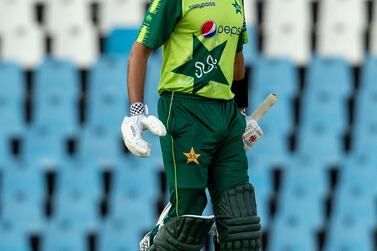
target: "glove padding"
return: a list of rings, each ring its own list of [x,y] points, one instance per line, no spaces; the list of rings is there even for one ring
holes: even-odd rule
[[[140,114],[142,115],[137,115],[129,117],[125,117],[122,124],[121,129],[124,142],[128,149],[135,155],[141,157],[149,157],[151,149],[151,144],[145,141],[142,137],[142,133],[144,130],[148,130],[152,133],[158,136],[166,136],[166,128],[160,120],[154,116],[150,115]]]
[[[243,138],[244,146],[244,147],[246,151],[252,148],[263,135],[263,131],[256,120],[250,118],[252,117],[246,117],[246,121],[247,123],[245,131],[242,137]]]

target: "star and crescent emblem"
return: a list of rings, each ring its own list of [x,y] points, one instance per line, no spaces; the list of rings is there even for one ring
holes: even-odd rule
[[[188,152],[187,153],[183,153],[187,158],[187,164],[194,163],[198,165],[199,165],[199,163],[198,158],[202,155],[197,153],[196,153],[193,147],[190,148],[192,149]]]
[[[208,50],[202,42],[193,34],[193,49],[192,58],[182,65],[178,67],[173,70],[174,73],[185,75],[193,78],[194,81],[193,92],[195,94],[210,83],[210,81],[214,81],[221,84],[228,85],[229,84],[219,64],[222,55],[226,46],[227,41],[222,43],[211,50]]]

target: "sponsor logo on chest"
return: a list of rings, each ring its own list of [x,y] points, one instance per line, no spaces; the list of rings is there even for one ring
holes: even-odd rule
[[[206,21],[201,27],[200,32],[201,30],[201,35],[205,38],[211,38],[215,36],[217,32],[217,24],[213,21]]]
[[[215,7],[216,5],[216,3],[212,1],[210,1],[208,2],[198,3],[190,5],[189,8],[190,9],[200,9],[210,7]]]
[[[212,38],[218,34],[225,34],[229,36],[239,36],[243,30],[243,26],[222,25],[222,24],[219,25],[215,22],[210,20],[210,21],[203,22],[205,23],[201,26],[200,30],[202,37],[208,39],[208,38]]]

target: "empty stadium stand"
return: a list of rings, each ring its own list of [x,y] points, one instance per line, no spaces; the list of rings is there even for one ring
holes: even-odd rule
[[[0,0],[0,251],[135,251],[142,236],[152,228],[169,195],[164,175],[158,137],[145,136],[154,145],[150,159],[140,159],[131,155],[123,145],[120,133],[120,125],[124,116],[128,113],[127,80],[127,59],[149,1],[132,0]],[[249,86],[249,107],[252,112],[270,91],[279,94],[279,103],[260,121],[266,135],[248,155],[250,181],[254,184],[263,233],[263,251],[377,251],[376,233],[377,223],[376,199],[377,195],[377,8],[377,0],[247,0],[245,4],[249,42],[244,48]],[[145,97],[150,113],[157,114],[157,93],[161,64],[161,50],[156,50],[151,56],[148,66]],[[208,242],[204,250],[213,251],[213,245]],[[212,214],[210,203],[204,213]]]

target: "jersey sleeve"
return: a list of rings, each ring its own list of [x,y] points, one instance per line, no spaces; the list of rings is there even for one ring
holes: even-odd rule
[[[153,0],[144,19],[144,21],[140,29],[139,34],[136,41],[148,47],[153,49],[157,48],[161,46],[166,42],[170,35],[174,30],[177,23],[182,16],[182,4],[181,0]]]
[[[245,19],[245,15],[244,18],[244,19],[242,31],[239,37],[238,43],[237,46],[237,53],[242,51],[243,47],[243,45],[248,43],[248,39],[247,28]],[[245,13],[244,9],[243,7],[243,12]]]

